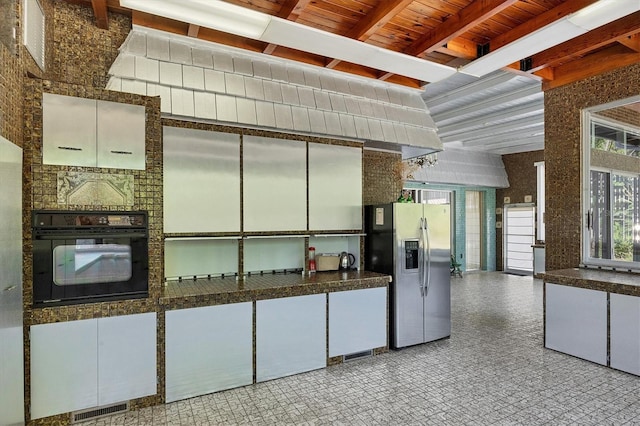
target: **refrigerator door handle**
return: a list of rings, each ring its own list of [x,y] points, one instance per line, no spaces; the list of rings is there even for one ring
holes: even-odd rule
[[[428,296],[429,286],[430,288],[431,268],[431,260],[430,239],[428,222],[425,216],[424,221],[424,225],[422,229],[423,236],[425,243],[426,241],[425,254],[422,256],[425,260],[425,272],[423,282],[423,297]]]
[[[424,280],[425,274],[425,261],[424,246],[425,242],[423,233],[424,225],[424,220],[421,216],[420,221],[420,225],[419,248],[420,250],[418,251],[419,255],[418,264],[419,271],[418,272],[419,278],[419,282],[418,284],[420,288],[421,293],[421,297],[424,297],[424,286],[425,278]]]

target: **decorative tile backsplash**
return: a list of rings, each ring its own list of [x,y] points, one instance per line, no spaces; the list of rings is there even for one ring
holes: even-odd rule
[[[57,174],[57,184],[58,204],[75,205],[118,206],[133,206],[134,202],[134,177],[131,175],[60,171]]]

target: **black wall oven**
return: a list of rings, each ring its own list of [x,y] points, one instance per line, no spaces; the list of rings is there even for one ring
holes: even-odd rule
[[[33,211],[33,306],[38,307],[148,297],[148,229],[146,212],[119,212]]]

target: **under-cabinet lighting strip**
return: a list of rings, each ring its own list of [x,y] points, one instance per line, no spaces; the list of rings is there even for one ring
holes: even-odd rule
[[[165,238],[165,241],[189,241],[210,240],[239,240],[243,238],[239,236],[221,236],[219,237],[169,237]]]
[[[365,236],[368,234],[364,233],[355,233],[353,234],[314,234],[310,236],[313,237],[344,237],[361,236]]]
[[[306,238],[311,236],[309,235],[275,235],[265,236],[259,235],[261,236],[246,236],[242,238],[245,239],[268,239],[287,238]]]

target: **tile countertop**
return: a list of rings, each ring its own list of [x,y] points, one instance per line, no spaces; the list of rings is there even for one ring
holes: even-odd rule
[[[640,274],[614,271],[582,268],[567,269],[550,271],[545,272],[542,277],[546,283],[550,283],[603,291],[640,297]]]
[[[388,286],[391,277],[387,275],[364,271],[351,271],[345,272],[318,272],[310,276],[297,273],[254,275],[237,278],[231,277],[199,278],[195,280],[168,281],[163,288],[159,303],[167,309],[176,309],[251,301],[312,294]]]

